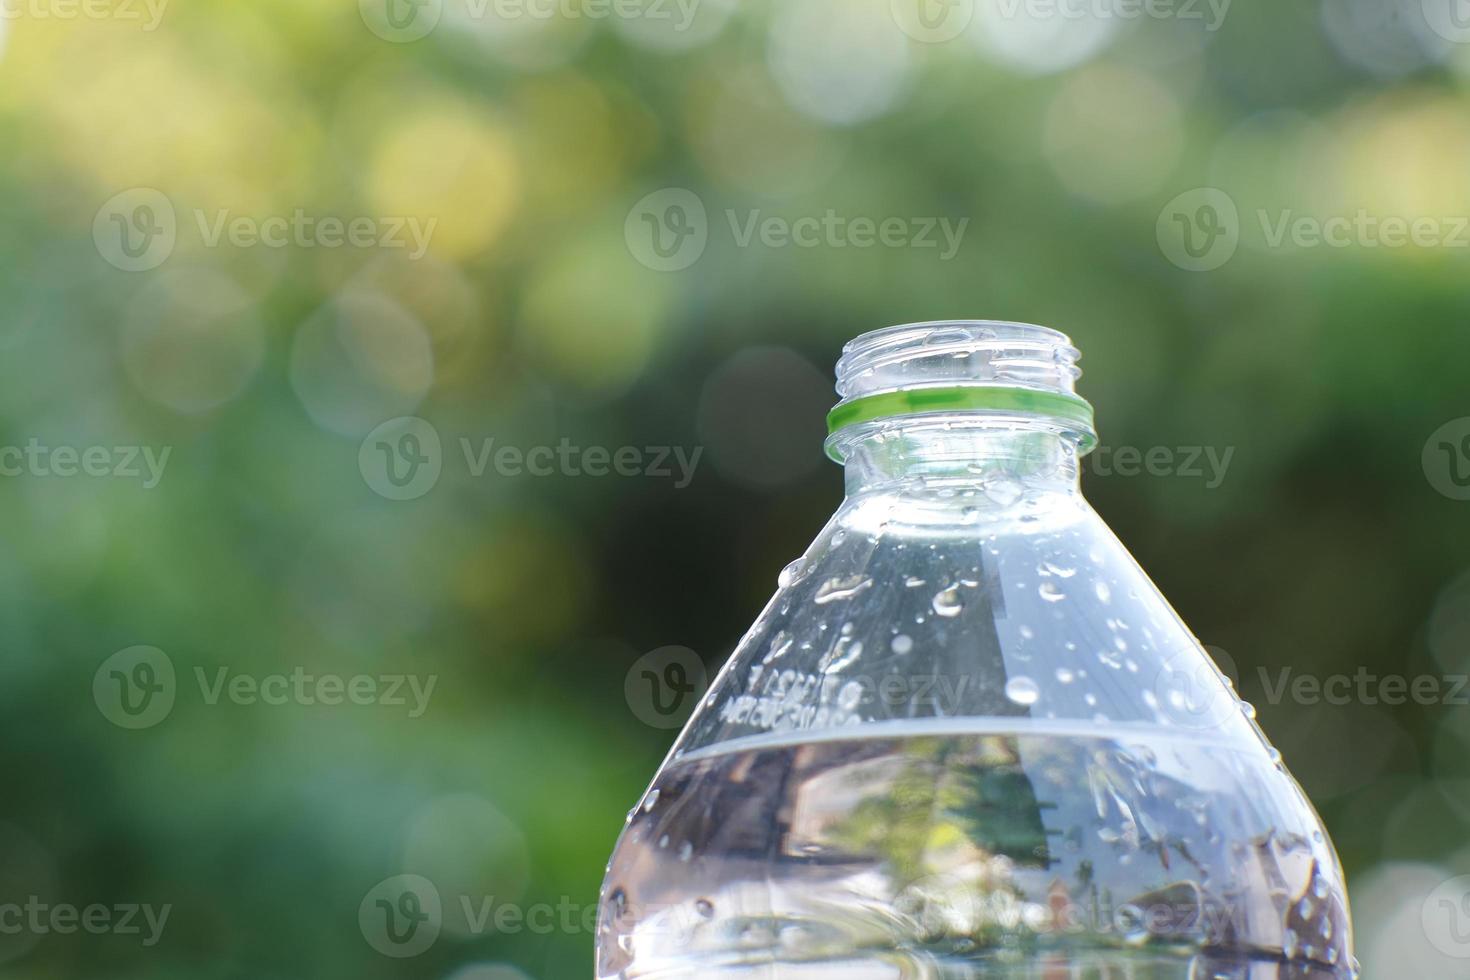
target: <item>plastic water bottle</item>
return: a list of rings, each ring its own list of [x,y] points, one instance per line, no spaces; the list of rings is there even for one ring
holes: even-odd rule
[[[1077,353],[1063,334],[1041,327],[993,321],[901,325],[861,336],[845,348],[826,452],[846,467],[846,499],[806,553],[781,572],[778,591],[734,652],[628,821],[609,866],[599,912],[598,977],[727,980],[971,978],[1194,980],[1339,980],[1356,976],[1343,874],[1320,820],[1226,678],[1079,491],[1079,458],[1096,443],[1090,405],[1074,393]]]

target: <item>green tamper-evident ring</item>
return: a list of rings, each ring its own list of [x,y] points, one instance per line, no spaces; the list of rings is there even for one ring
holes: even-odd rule
[[[1016,387],[967,385],[943,387],[928,387],[882,392],[839,404],[828,415],[829,436],[849,426],[883,418],[930,413],[965,411],[988,411],[1049,417],[1073,425],[1080,438],[1079,450],[1084,454],[1096,446],[1092,405],[1078,395]]]

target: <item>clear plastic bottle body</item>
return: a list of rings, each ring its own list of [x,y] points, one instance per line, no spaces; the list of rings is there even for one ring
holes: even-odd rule
[[[1077,439],[1046,419],[968,414],[903,417],[858,426],[844,435],[848,496],[811,548],[782,574],[778,592],[737,648],[629,820],[608,868],[599,920],[597,976],[610,978],[1133,977],[1155,980],[1337,980],[1354,976],[1346,898],[1339,865],[1314,811],[1206,653],[1077,490]]]

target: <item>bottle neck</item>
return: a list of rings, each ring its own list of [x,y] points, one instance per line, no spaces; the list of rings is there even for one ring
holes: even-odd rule
[[[847,494],[850,498],[878,493],[933,498],[954,498],[1003,508],[1042,496],[1080,496],[1080,470],[1077,438],[1064,427],[1033,419],[1010,419],[979,415],[954,414],[878,420],[844,431],[841,448],[845,469]]]

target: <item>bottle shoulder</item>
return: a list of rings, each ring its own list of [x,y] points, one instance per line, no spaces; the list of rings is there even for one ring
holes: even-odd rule
[[[782,571],[776,593],[739,644],[682,738],[679,750],[692,753],[732,739],[756,737],[827,737],[851,726],[898,723],[969,731],[1011,728],[1083,732],[1115,727],[1166,732],[1269,752],[1248,711],[1192,633],[1112,532],[1079,496],[1028,509],[1010,502],[992,512],[941,498],[927,501],[848,500],[802,556]]]

